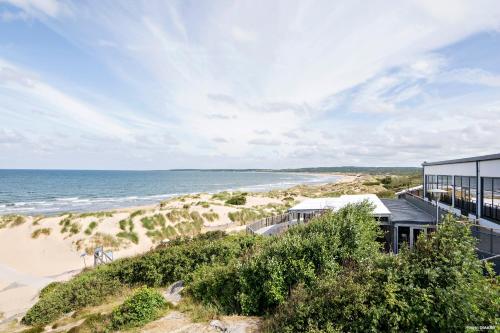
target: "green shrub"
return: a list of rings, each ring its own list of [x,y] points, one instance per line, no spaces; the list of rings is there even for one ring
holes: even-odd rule
[[[276,306],[285,302],[292,288],[299,283],[312,284],[318,276],[327,272],[338,272],[342,266],[361,262],[379,254],[380,245],[376,241],[379,232],[377,224],[372,215],[372,207],[366,203],[356,205],[349,205],[335,213],[328,213],[306,225],[296,226],[280,237],[267,238],[257,252],[234,265],[238,271],[229,274],[226,268],[214,266],[203,268],[203,272],[193,274],[193,281],[187,288],[194,298],[206,304],[210,304],[225,312],[231,309],[229,313],[241,313],[247,315],[261,315],[273,310]],[[226,279],[225,274],[238,277],[238,282]],[[223,290],[231,290],[224,294]],[[210,291],[205,294],[203,290]]]
[[[100,269],[96,269],[92,271],[82,273],[75,278],[67,282],[53,285],[47,290],[41,293],[39,300],[26,314],[21,321],[27,325],[42,325],[47,324],[57,319],[63,314],[87,306],[97,305],[104,301],[106,296],[118,293],[123,289],[118,280],[107,271],[107,266]]]
[[[120,329],[143,326],[145,324],[158,318],[161,313],[167,308],[167,304],[164,298],[157,290],[145,287],[143,287],[136,292],[121,305],[114,310],[111,315],[111,324],[112,328],[117,330]]]
[[[380,198],[394,198],[395,196],[395,192],[391,190],[386,190],[378,192],[377,191],[377,196]]]
[[[203,266],[194,272],[188,288],[190,293],[194,298],[202,301],[204,305],[210,307],[212,306],[223,313],[237,313],[241,312],[238,297],[238,293],[241,288],[238,275],[237,262],[231,264],[211,265]]]
[[[238,196],[233,196],[225,201],[226,204],[235,205],[245,205],[246,203],[246,197],[242,195],[236,195]]]
[[[496,318],[500,312],[500,289],[494,277],[483,275],[481,262],[477,259],[474,248],[475,243],[468,228],[449,218],[440,227],[438,231],[428,236],[423,235],[418,239],[414,250],[404,250],[397,256],[383,255],[361,265],[347,267],[337,275],[326,275],[308,287],[300,286],[296,288],[287,302],[283,303],[265,325],[264,331],[277,332],[340,332],[344,331],[357,332],[467,332],[467,326],[497,326]]]
[[[55,288],[62,283],[60,282],[55,281],[50,283],[40,290],[39,296],[40,298],[44,297],[44,296]]]
[[[380,182],[378,181],[365,181],[367,182],[363,182],[362,185],[367,186],[373,186],[380,185]]]
[[[155,286],[165,286],[179,280],[188,280],[193,271],[202,265],[227,263],[239,257],[248,251],[260,238],[246,235],[235,235],[227,236],[222,232],[209,232],[191,239],[178,238],[154,250],[139,256],[118,260],[81,273],[69,281],[54,285],[40,297],[38,301],[26,314],[23,319],[23,323],[30,325],[47,324],[57,319],[64,314],[83,307],[102,303],[107,296],[119,293],[124,286],[131,287],[140,285]]]

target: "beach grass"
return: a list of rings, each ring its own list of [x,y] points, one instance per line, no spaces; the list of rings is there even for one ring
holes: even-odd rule
[[[31,238],[35,239],[39,238],[40,235],[49,236],[51,232],[51,228],[41,228],[34,230],[31,235]]]

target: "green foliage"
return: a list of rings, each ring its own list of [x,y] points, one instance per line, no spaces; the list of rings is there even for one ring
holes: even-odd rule
[[[144,214],[146,212],[143,210],[137,210],[133,212],[132,212],[129,217],[131,219],[135,218],[136,217]]]
[[[73,235],[79,233],[81,228],[80,224],[79,224],[75,222],[70,225],[69,233]]]
[[[119,221],[119,226],[122,231],[116,234],[117,237],[126,239],[136,244],[138,244],[139,240],[138,234],[134,231],[134,224],[133,219],[130,218]]]
[[[97,223],[96,221],[92,221],[88,226],[86,230],[84,232],[85,234],[90,236],[95,228],[97,227]]]
[[[138,244],[139,242],[139,237],[137,233],[132,231],[123,231],[116,234],[117,237],[126,239],[134,243],[134,244]]]
[[[228,215],[229,219],[233,222],[238,222],[242,225],[244,225],[250,222],[257,220],[266,216],[267,214],[262,210],[255,209],[251,208],[242,208],[237,211],[233,212],[229,212]]]
[[[92,217],[99,218],[112,217],[114,213],[113,211],[103,211],[99,212],[94,212],[82,213],[77,216],[80,218]]]
[[[30,325],[47,324],[57,319],[64,314],[83,307],[102,303],[106,297],[121,292],[123,287],[131,287],[145,285],[152,287],[165,286],[179,280],[188,280],[191,273],[201,266],[209,264],[225,264],[241,256],[249,250],[260,238],[246,235],[235,235],[227,236],[222,232],[210,232],[191,239],[176,239],[154,250],[140,256],[118,260],[91,270],[84,271],[69,281],[55,285],[41,296],[37,303],[29,310],[23,319],[23,323]]]
[[[241,262],[223,267],[216,266],[203,268],[201,272],[194,273],[192,282],[187,289],[195,299],[216,307],[223,312],[261,315],[273,310],[276,306],[285,302],[292,288],[299,283],[311,284],[324,272],[338,272],[342,265],[348,265],[362,262],[379,253],[379,245],[376,241],[378,234],[378,226],[372,215],[372,207],[364,203],[359,205],[348,205],[337,213],[328,213],[306,225],[297,226],[282,236],[275,238],[267,238],[264,244],[250,257],[246,257]]]
[[[226,313],[237,313],[241,312],[238,296],[239,291],[241,287],[239,281],[237,262],[233,262],[230,264],[210,265],[202,266],[194,272],[189,287],[190,294],[195,299],[202,301],[205,307],[212,307],[221,312]]]
[[[56,287],[62,283],[60,282],[55,281],[50,283],[40,290],[40,292],[39,297],[43,297],[51,291]]]
[[[219,219],[219,217],[218,213],[212,212],[206,212],[202,214],[203,218],[205,218],[207,221],[212,222]]]
[[[229,192],[225,191],[217,193],[216,193],[212,195],[212,199],[217,200],[224,201],[228,200],[231,196],[231,194]]]
[[[208,208],[210,207],[210,203],[205,201],[199,201],[201,202],[197,202],[196,205],[201,206],[204,208]]]
[[[189,210],[185,209],[173,209],[165,215],[167,217],[169,221],[174,222],[174,223],[179,221],[182,219],[187,219],[187,220],[191,219],[189,212]]]
[[[419,185],[422,183],[422,177],[420,173],[417,173],[408,175],[390,176],[386,176],[377,180],[387,189],[392,191],[397,192],[403,190],[403,189]]]
[[[496,317],[500,311],[500,289],[494,277],[483,275],[482,265],[475,255],[473,239],[468,228],[448,217],[437,232],[427,237],[421,234],[413,251],[404,250],[398,256],[382,255],[362,265],[350,266],[336,275],[327,275],[310,286],[300,286],[296,288],[287,302],[281,305],[265,326],[264,331],[277,332],[409,332],[464,332],[467,326],[481,326],[496,325]]]
[[[362,185],[367,186],[373,186],[380,185],[380,181],[365,181],[367,182],[363,182]]]
[[[152,239],[157,242],[162,241],[166,239],[171,239],[177,237],[177,233],[176,229],[172,226],[167,226],[165,227],[161,227],[160,229],[150,230],[146,232],[146,235]]]
[[[195,211],[192,211],[190,214],[190,216],[194,223],[201,226],[203,225],[203,220],[199,212]]]
[[[161,214],[155,214],[155,215],[148,217],[143,217],[141,220],[143,227],[149,230],[153,230],[157,227],[165,227],[166,221],[165,216]]]
[[[114,310],[111,315],[111,327],[116,330],[120,329],[143,326],[145,324],[158,318],[162,311],[167,308],[167,303],[161,294],[156,290],[151,288],[143,287],[126,300],[125,302]]]
[[[34,230],[31,235],[31,238],[36,239],[41,235],[45,235],[46,236],[50,235],[51,231],[51,228],[40,228],[35,230]]]
[[[110,318],[110,314],[94,313],[96,314],[91,314],[87,316],[82,324],[78,326],[71,328],[67,333],[108,333],[110,330],[111,322]]]
[[[242,195],[236,195],[231,197],[225,201],[226,204],[235,205],[245,205],[246,203],[246,196]]]
[[[377,196],[380,198],[394,198],[395,196],[395,192],[391,190],[383,190],[385,191],[381,191],[377,192]]]
[[[63,314],[86,306],[97,305],[104,301],[106,296],[115,294],[121,291],[122,287],[118,280],[111,274],[110,275],[107,267],[82,273],[75,278],[67,282],[54,285],[48,290],[42,293],[39,300],[26,314],[21,321],[27,325],[38,325],[47,324],[57,319]]]
[[[24,216],[18,215],[3,215],[5,216],[0,216],[0,229],[7,227],[15,227],[20,225],[26,222],[26,218]]]

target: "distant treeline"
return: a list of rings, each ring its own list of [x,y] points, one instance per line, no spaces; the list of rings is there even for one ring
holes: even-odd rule
[[[330,172],[353,173],[380,174],[389,174],[406,175],[413,174],[421,172],[422,168],[418,167],[368,167],[346,166],[340,167],[313,167],[309,168],[287,169],[282,169],[278,171],[287,172],[303,172],[326,173]]]
[[[353,173],[376,174],[408,175],[422,172],[422,168],[418,167],[368,167],[346,166],[339,167],[317,167],[301,168],[279,169],[173,169],[170,171],[219,171],[250,172],[301,172],[324,173],[336,172],[345,173]]]

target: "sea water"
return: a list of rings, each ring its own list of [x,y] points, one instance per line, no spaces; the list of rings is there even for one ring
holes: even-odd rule
[[[124,207],[152,204],[171,197],[184,194],[204,192],[214,193],[226,190],[233,191],[265,191],[290,187],[299,184],[335,182],[339,178],[335,176],[300,173],[249,171],[186,171],[100,171],[78,170],[0,170],[0,215],[7,214],[40,214],[51,215],[66,212],[79,212],[105,210]]]

